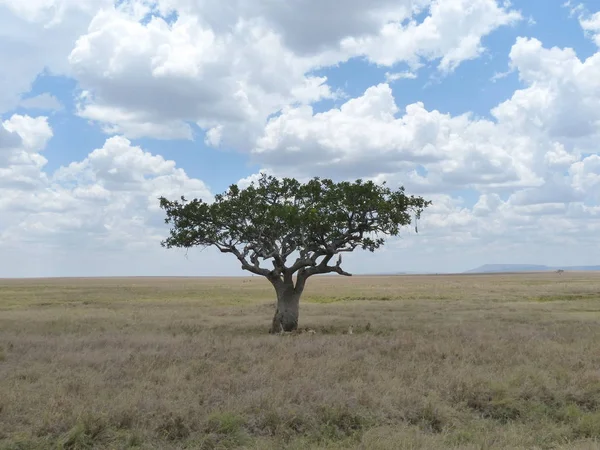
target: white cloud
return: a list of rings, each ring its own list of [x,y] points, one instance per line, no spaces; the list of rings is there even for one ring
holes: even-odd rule
[[[499,80],[505,78],[514,72],[511,70],[507,70],[509,71],[502,72],[498,72],[493,75],[490,79],[491,82],[495,83]]]
[[[270,120],[253,153],[257,160],[267,166],[304,174],[315,173],[337,174],[346,177],[374,177],[382,174],[392,178],[405,176],[406,185],[422,191],[441,191],[453,186],[484,188],[496,186],[514,187],[539,185],[542,181],[528,165],[528,155],[524,152],[536,144],[529,140],[519,140],[505,134],[494,123],[483,120],[473,120],[467,115],[455,117],[435,111],[427,111],[422,103],[408,105],[402,117],[396,117],[399,110],[388,84],[381,84],[366,90],[363,96],[350,100],[339,108],[315,115],[309,106],[287,109],[279,116]],[[417,168],[422,165],[428,172],[426,176],[419,175]]]
[[[20,191],[28,191],[39,188],[45,183],[46,179],[45,175],[41,170],[48,161],[39,153],[44,147],[53,134],[45,116],[34,118],[28,116],[14,115],[11,118],[0,124],[0,189],[5,190],[3,202],[9,201]]]
[[[526,85],[491,111],[495,121],[475,118],[467,114],[455,117],[426,109],[422,103],[409,104],[401,116],[388,84],[383,84],[367,89],[361,97],[350,100],[337,109],[315,114],[310,106],[287,108],[278,116],[269,121],[253,152],[255,159],[267,168],[300,173],[325,173],[348,177],[363,176],[394,180],[423,192],[442,192],[452,189],[472,188],[485,192],[491,189],[515,190],[525,188],[530,189],[519,195],[547,203],[555,195],[561,202],[578,201],[587,194],[577,191],[572,179],[563,180],[562,175],[585,154],[598,152],[597,143],[600,137],[600,110],[596,107],[600,102],[600,52],[581,62],[572,49],[545,48],[535,39],[518,38],[510,53],[511,66]]]
[[[23,99],[19,102],[19,106],[23,108],[29,109],[33,109],[51,111],[55,111],[62,110],[63,106],[57,98],[51,94],[48,93],[44,93],[36,96]]]
[[[479,199],[473,208],[473,212],[475,216],[488,216],[492,213],[496,212],[503,203],[499,195],[494,193],[492,194],[484,194],[479,197]]]
[[[132,138],[146,136],[165,139],[179,138],[193,139],[193,123],[211,133],[206,142],[243,148],[259,134],[266,119],[287,105],[306,104],[338,96],[327,84],[327,78],[309,75],[313,70],[363,56],[379,64],[392,65],[400,61],[410,62],[439,59],[442,71],[452,70],[464,60],[475,58],[482,50],[481,39],[497,28],[518,21],[520,14],[497,5],[495,0],[478,0],[467,9],[463,0],[444,1],[380,0],[369,2],[354,0],[340,9],[338,2],[306,0],[290,3],[239,0],[230,5],[182,0],[158,1],[157,11],[165,15],[176,11],[176,19],[169,21],[156,15],[144,23],[139,20],[149,9],[129,7],[106,8],[96,14],[86,33],[79,38],[69,57],[73,72],[85,90],[80,102],[80,115],[101,124],[107,133],[122,133]],[[405,27],[401,23],[430,7],[430,15],[420,24],[412,22]],[[323,20],[334,9],[339,21]]]
[[[21,145],[22,141],[21,136],[15,131],[9,130],[10,126],[10,122],[6,121],[0,128],[0,149],[6,150],[15,148]]]
[[[176,167],[176,163],[144,151],[123,137],[113,137],[108,139],[102,148],[94,150],[82,161],[73,163],[58,170],[52,177],[52,190],[64,200],[65,212],[74,217],[82,219],[80,224],[74,223],[75,227],[91,227],[95,230],[95,238],[100,240],[103,246],[110,245],[126,246],[141,243],[158,242],[160,233],[165,231],[160,225],[163,218],[157,199],[162,195],[173,198],[183,195],[202,198],[209,201],[212,197],[204,183],[199,180],[189,178],[183,170]],[[64,231],[64,224],[50,220],[43,216],[37,221],[51,231],[58,233]],[[29,221],[36,221],[37,216],[29,216]]]
[[[579,191],[588,193],[595,201],[596,204],[600,204],[600,156],[596,154],[587,157],[582,160],[575,163],[570,167],[569,171],[573,181],[573,187]]]
[[[53,135],[52,131],[49,125],[46,117],[39,117],[33,118],[16,114],[3,123],[4,128],[10,132],[17,133],[20,137],[24,148],[32,152],[37,152],[42,150]]]
[[[160,258],[160,240],[167,236],[163,212],[158,205],[158,197],[164,195],[172,199],[184,195],[212,201],[211,193],[202,181],[191,178],[173,162],[144,151],[123,137],[113,137],[107,140],[103,147],[95,150],[81,161],[72,163],[49,175],[42,170],[47,160],[40,155],[52,133],[45,117],[34,118],[16,115],[3,123],[0,153],[0,218],[0,247],[4,253],[21,249],[23,259],[36,252],[36,248],[53,248],[57,257],[86,252],[101,254],[109,258],[111,252],[153,253],[155,258]],[[100,261],[90,271],[103,270]],[[126,270],[127,266],[121,266],[121,270]]]
[[[21,94],[28,92],[35,78],[44,71],[54,74],[70,74],[67,57],[74,44],[77,37],[86,30],[89,21],[96,9],[112,3],[112,0],[0,0],[0,61],[11,63],[0,63],[0,78],[2,82],[0,93],[0,113],[10,110],[18,105]]]
[[[417,78],[417,74],[413,72],[407,71],[403,71],[405,72],[393,72],[395,73],[386,72],[385,75],[386,82],[389,83],[403,79],[415,79]]]
[[[580,60],[572,49],[545,48],[538,39],[519,38],[510,52],[511,65],[518,71],[520,79],[528,86],[524,89],[516,91],[510,99],[502,103],[492,110],[492,114],[500,121],[511,126],[513,133],[533,136],[540,133],[566,146],[579,151],[596,151],[600,128],[600,110],[596,107],[600,99],[600,53],[596,53],[584,61]]]
[[[163,13],[174,10],[182,14],[191,14],[199,16],[209,26],[219,32],[234,27],[239,20],[258,21],[282,37],[284,46],[296,54],[305,56],[338,50],[340,41],[349,36],[356,36],[377,34],[381,29],[382,25],[391,21],[402,21],[423,10],[431,4],[431,0],[347,0],[341,8],[338,0],[299,0],[292,2],[275,2],[268,0],[234,0],[226,3],[188,0],[161,0],[159,3]]]
[[[600,47],[600,11],[590,14],[585,5],[581,3],[575,4],[569,0],[562,5],[569,9],[571,16],[577,16],[580,24],[585,33]]]
[[[253,183],[258,183],[258,182],[262,175],[275,175],[269,170],[262,170],[255,174],[252,174],[239,180],[236,184],[237,184],[239,188],[244,189],[248,187]]]
[[[86,90],[81,102],[81,116],[107,124],[107,131],[123,133],[131,137],[148,136],[162,138],[192,138],[192,130],[188,124],[195,123],[206,129],[220,130],[220,140],[212,131],[210,142],[220,143],[221,137],[242,143],[257,130],[270,113],[293,101],[312,102],[332,95],[323,78],[308,77],[304,75],[313,65],[309,60],[297,57],[281,46],[281,39],[271,31],[249,22],[239,22],[232,33],[219,36],[193,15],[182,15],[172,24],[157,16],[144,25],[121,10],[109,9],[98,13],[91,23],[87,34],[79,39],[69,58],[75,74]],[[237,134],[229,137],[226,131],[233,126]]]
[[[495,0],[436,0],[431,3],[429,16],[421,23],[411,21],[405,26],[399,21],[385,24],[377,36],[349,37],[342,42],[342,48],[353,53],[366,55],[372,61],[378,64],[389,65],[402,61],[408,62],[414,67],[421,65],[421,59],[440,59],[439,68],[445,72],[454,70],[461,62],[478,57],[484,50],[481,39],[499,27],[513,24],[522,19],[520,13],[499,5]]]
[[[219,125],[210,129],[206,132],[205,143],[210,146],[215,148],[219,146],[222,140],[223,126]]]
[[[600,11],[588,17],[581,17],[580,22],[582,27],[590,36],[596,44],[600,47]]]
[[[102,147],[93,151],[85,158],[48,175],[41,171],[46,160],[39,154],[52,133],[45,118],[14,116],[0,127],[0,251],[0,273],[2,277],[61,276],[97,276],[186,274],[191,275],[215,275],[239,271],[239,265],[210,249],[203,252],[192,250],[187,256],[181,251],[161,249],[160,242],[167,234],[163,211],[159,208],[158,197],[164,195],[172,199],[184,195],[212,201],[212,194],[202,181],[191,178],[173,162],[144,151],[121,137],[109,138]]]
[[[434,196],[434,205],[423,217],[419,225],[419,235],[405,240],[407,247],[401,252],[418,266],[429,258],[429,267],[445,267],[455,271],[465,270],[481,264],[498,263],[534,263],[561,266],[568,265],[597,264],[597,256],[588,250],[600,244],[598,236],[600,229],[600,207],[590,207],[580,203],[556,203],[516,205],[510,201],[503,201],[497,194],[482,194],[472,210],[450,196]]]

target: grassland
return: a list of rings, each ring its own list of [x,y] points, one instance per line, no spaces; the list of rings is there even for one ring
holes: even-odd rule
[[[274,306],[272,288],[260,278],[173,278],[0,280],[0,449],[329,449],[520,449],[548,448],[589,449],[600,447],[600,274],[585,273],[509,275],[361,277],[324,277],[311,279],[301,307],[301,325],[317,332],[278,336],[267,335]]]

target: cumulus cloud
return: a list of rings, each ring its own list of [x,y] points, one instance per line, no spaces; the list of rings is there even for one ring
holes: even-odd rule
[[[406,71],[402,72],[395,72],[391,73],[386,71],[385,76],[386,82],[390,83],[403,79],[416,79],[418,75],[414,72]]]
[[[570,167],[569,172],[573,181],[573,187],[579,191],[587,193],[595,202],[596,204],[600,204],[600,157],[598,154],[594,154],[587,157],[582,160],[575,163]]]
[[[165,195],[173,199],[183,195],[212,200],[212,193],[202,181],[190,177],[173,162],[149,153],[122,137],[112,137],[82,160],[71,163],[50,174],[43,171],[46,160],[41,154],[52,134],[46,118],[14,115],[0,126],[0,261],[0,273],[2,277],[19,276],[161,275],[166,274],[201,275],[231,273],[239,269],[234,261],[218,257],[214,251],[192,251],[187,256],[182,252],[162,250],[159,243],[167,234],[163,213],[158,204],[158,196]]]
[[[158,258],[159,242],[166,234],[163,215],[158,204],[158,196],[165,195],[173,199],[182,195],[198,197],[211,202],[212,194],[201,180],[191,178],[173,162],[144,151],[125,138],[116,136],[108,139],[103,147],[95,150],[82,160],[62,167],[50,175],[42,170],[46,162],[41,153],[52,133],[45,117],[33,117],[15,115],[3,123],[1,136],[3,145],[0,151],[0,218],[0,247],[5,251],[14,251],[17,242],[25,257],[37,247],[52,248],[59,253],[87,252],[144,251],[154,248],[153,255]]]
[[[23,99],[19,102],[19,106],[26,109],[35,109],[40,110],[55,111],[62,110],[63,106],[57,98],[53,95],[49,93],[45,93],[32,97],[30,97]]]
[[[492,110],[492,114],[500,121],[511,124],[515,132],[531,134],[540,131],[560,142],[573,145],[577,144],[581,150],[595,143],[600,127],[600,112],[596,106],[600,98],[600,53],[596,53],[582,62],[571,48],[544,48],[541,42],[534,38],[518,38],[509,55],[512,65],[518,72],[520,79],[527,85],[526,89],[517,90],[510,99],[502,103]]]
[[[15,114],[9,119],[0,124],[0,187],[4,192],[3,202],[9,201],[21,191],[27,191],[40,188],[46,182],[46,176],[41,170],[48,161],[40,154],[53,134],[46,117],[39,117],[35,118]]]
[[[590,38],[600,47],[600,11],[594,13],[590,13],[583,3],[578,3],[576,4],[569,0],[563,5],[571,10],[571,16],[577,16],[580,24],[586,35]]]
[[[55,195],[63,201],[63,208],[46,216],[45,213],[30,215],[25,225],[34,228],[44,223],[44,232],[59,234],[70,228],[92,231],[94,239],[104,247],[108,245],[122,247],[159,242],[164,230],[162,223],[164,218],[158,204],[158,197],[164,195],[174,199],[182,195],[202,198],[208,201],[212,198],[208,189],[202,181],[188,177],[184,170],[176,167],[175,161],[165,160],[162,156],[149,154],[125,138],[116,136],[108,139],[102,148],[94,150],[83,160],[58,169],[51,179],[52,191],[41,196],[39,200],[43,203],[47,195]],[[79,220],[72,221],[68,227],[63,222],[65,215]]]
[[[584,30],[589,33],[594,42],[600,47],[600,11],[587,18],[581,18],[581,24]]]
[[[330,176],[334,173],[349,177],[375,177],[382,174],[394,177],[401,174],[407,178],[407,184],[421,191],[443,190],[453,186],[484,188],[496,186],[538,186],[542,181],[527,164],[527,146],[535,146],[533,141],[522,141],[506,135],[492,122],[484,120],[472,120],[468,114],[455,117],[435,111],[427,111],[422,103],[408,105],[402,116],[396,117],[399,111],[388,83],[368,88],[361,97],[350,100],[337,109],[315,114],[310,106],[287,109],[279,116],[270,120],[253,153],[256,159],[264,165],[305,173],[326,173]],[[417,170],[423,166],[427,172],[424,176]]]
[[[386,23],[377,35],[358,37],[348,37],[342,41],[342,48],[353,53],[363,54],[375,63],[389,66],[405,60],[414,67],[420,66],[422,60],[440,60],[439,67],[443,72],[453,71],[461,62],[478,57],[484,50],[481,40],[496,28],[513,24],[522,19],[521,14],[500,5],[494,0],[436,0],[430,4],[430,15],[420,23],[412,20],[406,25],[401,21]]]
[[[246,20],[259,20],[282,37],[284,45],[296,54],[305,55],[312,55],[331,50],[337,50],[342,39],[349,36],[374,34],[378,32],[383,24],[389,21],[403,20],[422,10],[430,4],[431,0],[377,0],[366,2],[362,0],[348,0],[342,9],[336,0],[300,0],[293,2],[274,2],[267,0],[234,0],[227,3],[181,0],[160,0],[160,6],[165,11],[174,10],[183,13],[200,15],[213,29],[221,31],[235,25],[240,17]]]
[[[267,170],[262,170],[258,173],[254,174],[252,174],[239,180],[236,184],[242,189],[244,189],[248,187],[253,183],[257,184],[262,175],[274,175],[271,171]]]
[[[84,89],[81,97],[80,115],[99,122],[111,133],[120,132],[132,137],[148,136],[158,138],[192,138],[192,123],[206,129],[221,130],[236,126],[242,138],[247,139],[246,132],[262,123],[267,116],[285,104],[296,101],[311,102],[332,95],[324,79],[304,75],[312,67],[309,61],[295,56],[281,44],[281,38],[274,33],[255,24],[240,22],[229,35],[218,35],[194,16],[184,15],[169,25],[162,17],[154,17],[145,25],[122,10],[113,8],[98,13],[92,21],[87,34],[79,38],[69,57],[74,72]],[[209,142],[220,142],[212,131]]]
[[[10,110],[18,105],[21,95],[29,91],[36,77],[44,71],[53,74],[68,75],[70,70],[67,58],[78,36],[84,33],[91,18],[97,9],[113,3],[112,0],[48,0],[40,1],[0,0],[0,61],[9,62],[0,64],[0,79],[2,79],[2,88],[0,92],[0,113]]]
[[[12,149],[18,147],[22,141],[21,136],[17,132],[9,130],[9,122],[5,122],[0,129],[0,149]]]
[[[581,62],[572,49],[546,48],[536,39],[518,38],[510,52],[511,67],[518,73],[525,87],[491,110],[492,120],[475,118],[468,114],[457,116],[427,110],[422,103],[409,104],[402,112],[396,103],[389,85],[384,83],[367,89],[362,96],[348,101],[339,108],[315,114],[310,106],[291,107],[269,121],[253,152],[255,158],[267,168],[293,169],[306,173],[336,172],[345,176],[376,176],[387,175],[392,178],[403,178],[406,184],[422,191],[474,188],[479,190],[528,188],[529,198],[536,192],[545,192],[544,196],[556,195],[563,202],[580,200],[584,194],[570,179],[564,180],[559,176],[580,160],[583,154],[598,153],[597,144],[600,137],[600,111],[596,106],[600,101],[600,52]]]
[[[131,138],[143,137],[193,139],[196,125],[207,132],[205,143],[218,146],[224,143],[242,149],[258,135],[266,119],[286,106],[311,103],[336,96],[324,78],[310,75],[316,69],[332,66],[354,57],[366,57],[371,61],[390,66],[400,61],[417,62],[440,59],[441,70],[449,71],[465,60],[475,58],[483,50],[481,39],[499,27],[510,24],[519,19],[520,13],[497,5],[495,0],[478,0],[467,9],[463,0],[444,1],[416,0],[366,2],[355,0],[341,8],[337,2],[307,0],[289,3],[238,0],[230,5],[182,0],[160,0],[151,7],[144,3],[130,1],[113,8],[105,8],[94,16],[86,33],[79,38],[69,57],[71,67],[83,89],[80,101],[80,115],[100,124],[107,133],[121,133]],[[419,24],[411,18],[424,11],[430,14]],[[456,15],[463,15],[468,14],[456,24]]]
[[[418,265],[425,259],[430,258],[429,267],[449,267],[457,271],[469,269],[479,264],[496,263],[536,263],[554,265],[596,264],[597,256],[588,250],[599,245],[598,234],[600,227],[600,207],[587,206],[582,203],[561,203],[559,198],[555,203],[516,205],[510,200],[504,201],[496,194],[482,194],[472,209],[454,196],[433,195],[434,204],[422,218],[419,225],[419,235],[403,241],[405,245],[401,253],[416,259]],[[430,262],[433,257],[437,262]]]

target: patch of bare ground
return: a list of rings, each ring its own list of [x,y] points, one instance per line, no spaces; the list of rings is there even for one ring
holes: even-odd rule
[[[0,280],[0,449],[320,449],[493,449],[600,449],[600,290],[600,273],[545,274],[472,276],[323,277],[312,279],[301,305],[301,332],[288,335],[267,335],[274,303],[270,285],[257,278],[172,278]]]

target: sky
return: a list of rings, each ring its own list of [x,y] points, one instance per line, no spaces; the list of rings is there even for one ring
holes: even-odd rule
[[[93,276],[193,276],[244,275],[236,259],[211,249],[167,250],[159,245],[169,232],[157,200],[158,196],[196,198],[208,201],[234,183],[246,186],[262,172],[305,180],[317,176],[338,180],[372,179],[433,201],[419,222],[419,233],[408,227],[376,253],[357,251],[344,258],[345,269],[353,273],[460,272],[484,264],[546,264],[554,266],[600,264],[600,3],[596,0],[296,0],[276,2],[269,0],[0,0],[0,277]]]

